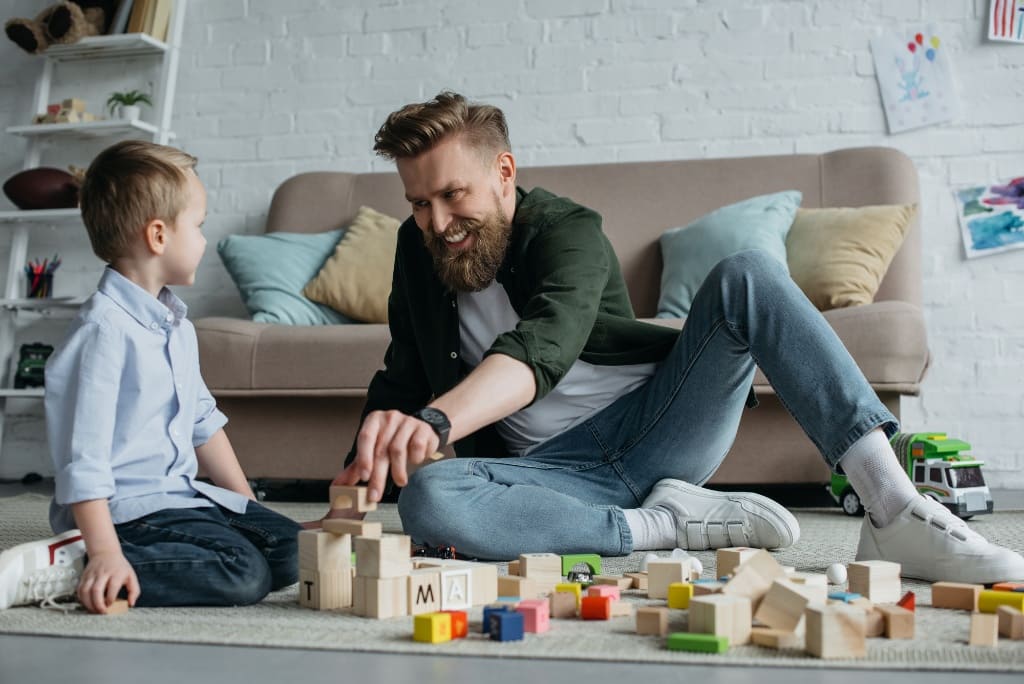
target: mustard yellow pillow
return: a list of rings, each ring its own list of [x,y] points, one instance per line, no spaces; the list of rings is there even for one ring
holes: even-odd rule
[[[894,256],[899,249],[916,211],[916,205],[907,205],[883,205],[852,208],[799,209],[786,238],[787,260],[791,276],[815,306],[821,311],[871,303]]]
[[[326,305],[352,319],[368,323],[387,323],[387,303],[391,288],[398,229],[401,222],[363,205],[319,273],[304,287],[303,294],[310,300]]]

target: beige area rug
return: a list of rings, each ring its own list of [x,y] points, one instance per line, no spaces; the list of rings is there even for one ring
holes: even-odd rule
[[[553,619],[550,633],[527,635],[524,641],[503,643],[490,641],[478,633],[481,609],[471,611],[471,637],[437,646],[412,642],[412,617],[376,621],[342,613],[316,612],[298,607],[296,586],[274,593],[259,605],[240,608],[180,608],[134,609],[127,615],[112,617],[92,616],[80,610],[67,613],[24,606],[0,612],[0,633],[9,633],[165,642],[356,651],[646,662],[727,663],[731,665],[993,671],[1024,671],[1024,641],[1001,640],[997,648],[968,647],[969,617],[967,612],[931,609],[929,585],[905,580],[904,587],[917,593],[916,639],[908,641],[869,639],[866,659],[822,661],[795,650],[777,651],[752,645],[734,647],[722,655],[676,653],[666,650],[663,638],[635,635],[633,618],[618,618],[605,622]],[[775,554],[780,562],[804,571],[821,572],[832,562],[852,562],[860,523],[835,510],[798,510],[803,538],[792,548]],[[0,499],[0,549],[48,535],[46,497],[28,494]],[[1005,512],[972,521],[971,525],[991,539],[1019,551],[1024,549],[1024,512]],[[325,510],[321,505],[274,503],[272,508],[300,520],[313,519]],[[638,569],[641,553],[626,557],[605,559],[605,572],[616,573]],[[393,505],[370,515],[384,523],[386,531],[401,531]],[[686,611],[672,611],[671,631],[685,631]],[[714,567],[713,552],[696,553],[708,571]],[[637,605],[656,603],[638,595],[627,597]]]

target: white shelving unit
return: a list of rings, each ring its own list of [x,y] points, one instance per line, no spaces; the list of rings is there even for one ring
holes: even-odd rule
[[[160,75],[154,94],[154,115],[152,121],[132,120],[105,120],[92,122],[9,126],[5,133],[26,138],[27,146],[22,169],[38,168],[45,145],[64,140],[110,140],[129,137],[150,139],[156,143],[167,144],[175,137],[170,128],[187,0],[175,0],[166,43],[143,33],[123,34],[87,37],[73,44],[52,46],[41,57],[42,65],[33,97],[34,112],[45,112],[60,64],[72,62],[106,62],[140,58],[159,59]],[[4,426],[8,399],[38,399],[44,396],[44,388],[13,389],[18,353],[16,340],[20,319],[72,316],[86,297],[38,299],[26,299],[21,295],[32,230],[60,226],[81,226],[81,217],[78,208],[28,211],[0,211],[0,230],[12,231],[6,283],[0,302],[0,460],[3,456]]]

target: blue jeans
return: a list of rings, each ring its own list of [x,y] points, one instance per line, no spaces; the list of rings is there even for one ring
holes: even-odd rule
[[[729,257],[715,267],[700,288],[675,346],[648,382],[572,428],[531,449],[526,456],[492,459],[455,459],[436,462],[415,472],[397,502],[405,531],[421,544],[453,544],[460,553],[491,559],[509,559],[527,552],[626,554],[632,552],[632,536],[621,509],[639,507],[658,481],[668,477],[703,485],[718,468],[733,443],[757,365],[762,369],[782,402],[833,469],[850,445],[872,430],[882,426],[890,437],[898,428],[897,420],[883,405],[835,333],[775,259],[763,252],[749,251]]]
[[[263,599],[269,592],[296,583],[298,573],[297,537],[300,527],[297,523],[250,500],[245,513],[238,514],[219,506],[199,508],[167,509],[115,526],[124,555],[136,573],[141,590],[137,606],[225,606],[253,604]]]

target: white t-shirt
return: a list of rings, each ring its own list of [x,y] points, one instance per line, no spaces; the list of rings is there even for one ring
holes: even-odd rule
[[[533,404],[501,420],[496,427],[512,453],[525,454],[533,447],[578,424],[644,383],[654,374],[657,364],[652,363],[614,366],[600,366],[577,360],[549,394]],[[495,281],[483,291],[472,293],[458,293],[461,356],[470,366],[477,367],[499,334],[514,329],[520,320],[510,302],[503,286]]]

